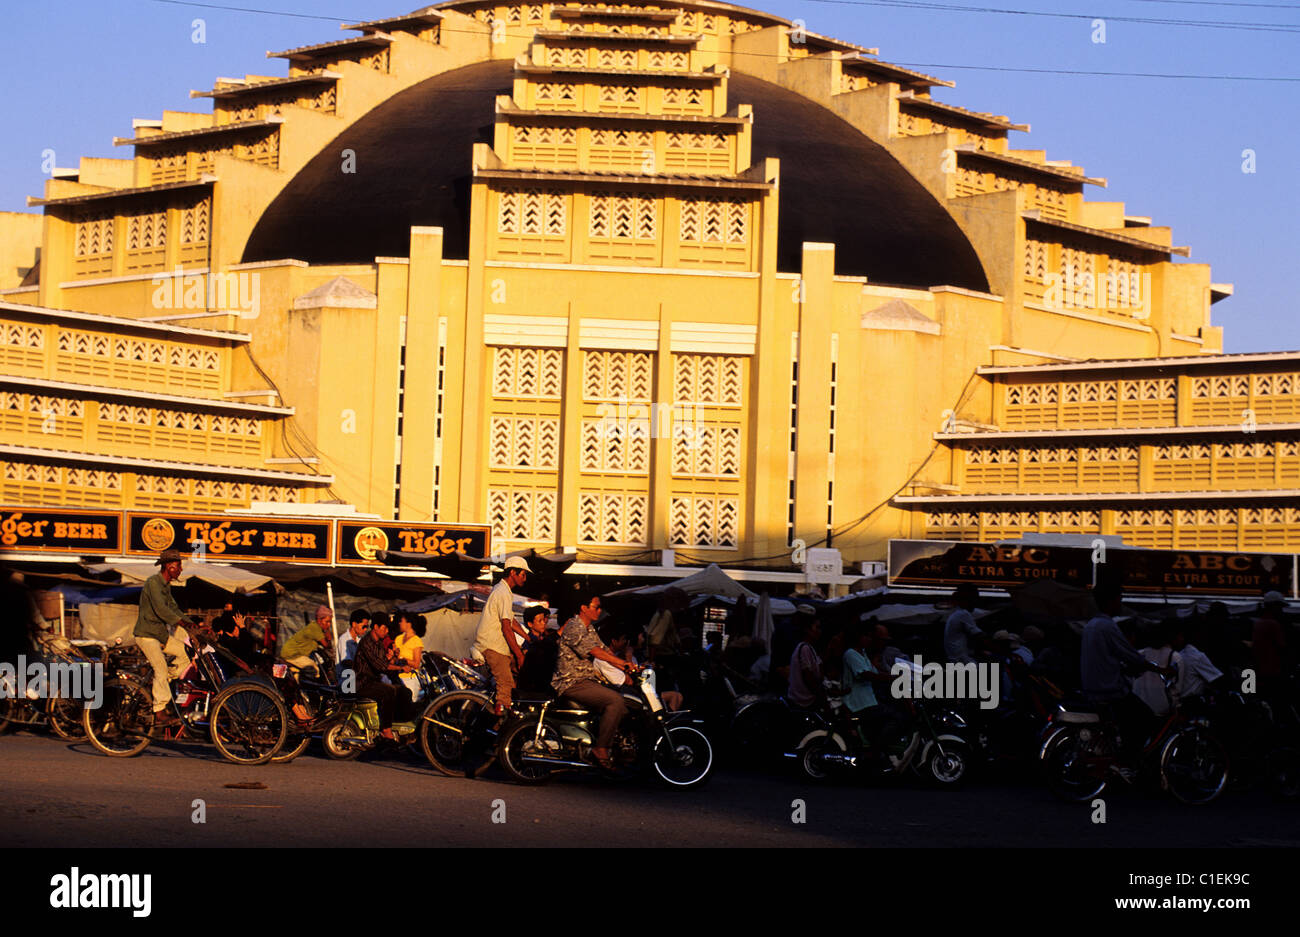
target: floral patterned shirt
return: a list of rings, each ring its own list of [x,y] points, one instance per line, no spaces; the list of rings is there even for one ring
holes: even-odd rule
[[[583,622],[579,616],[574,616],[566,622],[560,633],[555,674],[552,680],[552,687],[561,696],[569,687],[584,680],[603,683],[591,659],[593,649],[605,647],[593,628]]]

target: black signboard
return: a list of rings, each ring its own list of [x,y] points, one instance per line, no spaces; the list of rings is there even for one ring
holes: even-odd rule
[[[1294,558],[1289,554],[1139,549],[1109,546],[1099,539],[1092,547],[1008,543],[998,544],[946,541],[891,540],[889,546],[889,585],[943,587],[966,583],[989,588],[1008,588],[1047,578],[1082,587],[1091,586],[1095,574],[1118,578],[1126,593],[1259,596],[1272,589],[1291,596]]]
[[[162,550],[172,548],[187,554],[201,554],[205,560],[255,560],[326,564],[331,562],[333,521],[275,517],[164,514],[131,512],[126,515],[127,535],[126,553],[156,556]]]
[[[474,557],[487,557],[490,552],[490,527],[475,525],[444,525],[374,521],[339,521],[336,551],[336,562],[341,565],[377,565],[376,552],[380,550],[438,556],[464,555]]]
[[[0,550],[18,552],[49,552],[79,554],[114,554],[121,550],[121,517],[120,513],[73,509],[0,507]]]

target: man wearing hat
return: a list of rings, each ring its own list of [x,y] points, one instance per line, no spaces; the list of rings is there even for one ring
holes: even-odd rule
[[[515,684],[511,658],[517,656],[518,645],[514,635],[527,639],[528,633],[515,620],[513,610],[513,589],[522,587],[531,571],[523,557],[513,556],[505,561],[505,574],[492,590],[482,613],[473,646],[474,658],[484,660],[491,670],[496,682],[496,714],[501,715],[510,705]]]
[[[187,634],[179,625],[186,617],[173,598],[170,585],[181,573],[181,557],[176,549],[162,551],[155,565],[161,566],[161,571],[148,579],[141,592],[138,616],[133,632],[136,641],[153,669],[153,708],[156,726],[177,723],[177,717],[165,708],[172,698],[169,682],[185,672],[190,663],[183,641]],[[174,668],[169,672],[166,657],[174,658]]]
[[[334,635],[334,615],[329,606],[322,604],[317,607],[314,621],[290,636],[281,647],[280,655],[286,662],[300,670],[318,672],[317,664],[310,655],[318,649],[329,649]]]

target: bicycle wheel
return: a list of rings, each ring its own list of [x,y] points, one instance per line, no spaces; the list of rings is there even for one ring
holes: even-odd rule
[[[1051,736],[1040,756],[1049,787],[1055,795],[1066,801],[1081,802],[1089,800],[1101,794],[1107,783],[1106,773],[1110,761],[1101,750],[1102,744],[1090,729],[1085,739],[1077,727],[1071,727]]]
[[[300,736],[289,735],[278,753],[271,758],[271,763],[288,763],[294,760],[306,750],[310,744],[312,738],[310,734],[304,734]]]
[[[479,776],[490,766],[495,756],[493,724],[496,720],[491,714],[492,700],[487,695],[473,691],[462,690],[443,694],[429,704],[421,718],[419,731],[421,747],[430,764],[440,772],[449,776]]]
[[[97,708],[85,708],[82,712],[82,726],[88,740],[101,753],[115,757],[131,757],[144,751],[152,741],[149,734],[153,723],[151,695],[141,686],[129,680],[112,680],[105,683],[101,705]]]
[[[52,698],[48,700],[46,713],[51,730],[61,738],[70,741],[79,741],[86,737],[82,722],[82,707],[79,701],[59,698]]]
[[[246,765],[258,765],[269,761],[279,751],[285,740],[288,722],[287,713],[277,692],[256,683],[238,683],[220,691],[213,703],[209,719],[211,739],[223,756],[234,763]]]
[[[1218,797],[1228,782],[1228,755],[1226,749],[1214,736],[1199,728],[1188,728],[1174,733],[1162,750],[1160,765],[1162,783],[1173,796],[1183,803],[1198,805],[1208,803]]]

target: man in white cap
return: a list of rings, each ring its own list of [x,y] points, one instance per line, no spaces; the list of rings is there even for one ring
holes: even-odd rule
[[[473,646],[474,657],[483,659],[492,671],[496,684],[496,712],[499,716],[510,706],[515,682],[512,667],[513,654],[511,648],[516,635],[526,639],[528,633],[516,622],[513,612],[513,589],[523,586],[531,570],[523,557],[513,556],[505,561],[505,574],[492,590],[483,610]]]

